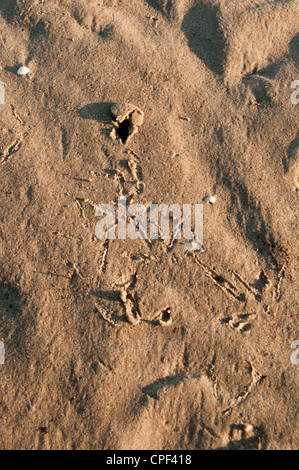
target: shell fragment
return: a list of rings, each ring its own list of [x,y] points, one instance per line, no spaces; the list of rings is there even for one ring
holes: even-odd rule
[[[205,198],[204,201],[204,202],[212,204],[215,204],[216,200],[216,197],[212,196],[209,196]]]
[[[29,73],[29,69],[25,66],[22,66],[18,69],[17,74],[18,75],[27,75]]]

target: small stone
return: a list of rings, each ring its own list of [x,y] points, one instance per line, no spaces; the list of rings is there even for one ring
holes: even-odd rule
[[[204,201],[204,202],[208,203],[213,204],[216,202],[216,197],[212,196],[209,196],[205,198]]]
[[[26,66],[22,66],[18,69],[17,74],[18,75],[27,75],[29,72],[29,68],[26,67]]]

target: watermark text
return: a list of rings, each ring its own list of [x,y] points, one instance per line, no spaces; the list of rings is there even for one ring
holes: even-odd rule
[[[299,363],[299,344],[299,340],[293,341],[291,348],[296,350],[292,353],[291,358],[291,363],[294,365],[298,365]]]
[[[5,86],[3,82],[1,80],[0,83],[0,105],[3,104],[5,104]]]
[[[192,251],[197,251],[201,249],[203,245],[203,204],[197,204],[193,206],[187,203],[182,206],[176,204],[169,205],[165,204],[152,204],[148,207],[141,204],[132,204],[127,206],[127,200],[123,195],[118,198],[117,210],[111,204],[101,204],[96,209],[95,215],[102,218],[96,225],[95,231],[97,238],[101,240],[110,239],[116,239],[123,240],[128,239],[135,240],[139,239],[146,240],[176,240],[185,239],[185,250]]]
[[[292,104],[296,105],[299,104],[299,80],[296,80],[291,83],[291,88],[292,88],[296,90],[291,94],[291,100]]]
[[[0,364],[5,364],[5,348],[4,344],[0,339]]]

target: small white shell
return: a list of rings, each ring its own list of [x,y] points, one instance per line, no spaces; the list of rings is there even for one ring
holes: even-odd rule
[[[205,202],[212,204],[214,204],[216,201],[216,197],[212,196],[209,196],[205,198],[204,201]]]
[[[29,73],[29,69],[25,66],[22,66],[18,69],[17,74],[18,75],[27,75]]]

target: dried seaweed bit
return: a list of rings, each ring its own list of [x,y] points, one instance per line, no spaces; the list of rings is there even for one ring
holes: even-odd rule
[[[111,114],[112,120],[114,127],[110,135],[115,140],[120,139],[124,145],[125,144],[128,143],[131,138],[138,132],[138,128],[142,125],[144,118],[144,114],[142,110],[136,106],[132,104],[128,103],[117,103],[112,106],[111,110]]]

